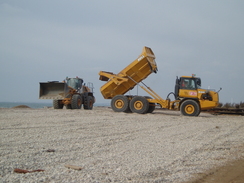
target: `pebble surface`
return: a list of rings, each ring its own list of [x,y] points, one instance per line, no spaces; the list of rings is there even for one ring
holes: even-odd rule
[[[188,117],[180,115],[178,111],[155,110],[153,114],[116,113],[106,107],[94,107],[94,110],[55,110],[51,108],[39,109],[24,108],[0,109],[0,182],[23,183],[48,182],[64,182],[75,183],[79,182],[92,183],[127,182],[139,183],[150,182],[165,182],[180,183],[189,180],[194,176],[202,173],[210,168],[221,165],[228,161],[244,158],[244,116],[238,116],[222,115],[216,116],[206,113],[201,113],[199,117]],[[30,171],[40,169],[44,171],[21,174],[13,171],[16,168]],[[82,167],[78,170],[66,167],[67,165]]]

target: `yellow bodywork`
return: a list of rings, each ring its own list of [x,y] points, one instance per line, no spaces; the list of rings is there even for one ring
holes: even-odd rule
[[[101,87],[100,90],[102,94],[105,99],[110,99],[117,95],[122,95],[126,93],[128,91],[134,88],[135,85],[145,79],[149,75],[153,72],[157,73],[157,66],[155,60],[155,56],[153,52],[150,48],[146,47],[144,47],[142,52],[140,56],[120,72],[116,74],[110,72],[102,71],[99,72],[100,77],[99,79],[103,81],[109,81]]]
[[[185,89],[180,89],[179,92],[179,96],[182,98],[196,98],[198,99],[201,110],[207,110],[218,106],[219,102],[218,93],[214,91],[211,91],[204,89],[191,90]],[[202,95],[206,93],[207,93],[212,97],[212,101],[202,99]],[[181,77],[185,77],[187,76],[183,76]]]
[[[219,97],[218,93],[214,91],[210,91],[203,89],[198,89],[198,96],[200,104],[201,111],[202,110],[206,110],[214,108],[218,106],[219,102]],[[209,93],[212,98],[212,101],[202,99],[201,94],[201,90]]]
[[[99,73],[100,77],[99,79],[103,81],[107,81],[100,89],[101,93],[105,99],[114,99],[119,95],[123,95],[130,90],[134,88],[137,84],[151,96],[154,98],[146,98],[150,105],[159,105],[163,108],[178,110],[185,110],[186,114],[190,115],[196,110],[205,110],[213,108],[217,106],[219,101],[218,97],[218,93],[213,91],[202,89],[195,87],[195,89],[186,89],[180,88],[178,95],[174,101],[170,101],[170,99],[163,99],[155,92],[151,88],[147,86],[143,83],[143,87],[139,83],[146,78],[152,73],[157,71],[157,66],[155,60],[156,57],[151,49],[147,47],[144,47],[140,56],[120,72],[117,75],[111,72],[101,71]],[[114,107],[118,110],[124,108],[125,105],[130,105],[129,107],[132,108],[132,107],[139,111],[143,106],[143,102],[139,100],[137,101],[132,101],[135,103],[131,106],[131,102],[134,96],[127,96],[127,100],[120,98],[116,99],[114,103]],[[181,76],[184,78],[194,78],[194,76]],[[193,115],[199,115],[198,111]],[[206,95],[211,98],[212,99],[206,98]],[[128,108],[126,106],[125,110]]]

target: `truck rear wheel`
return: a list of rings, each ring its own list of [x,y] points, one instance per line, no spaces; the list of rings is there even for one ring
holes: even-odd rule
[[[181,114],[185,116],[198,116],[200,113],[200,107],[198,103],[196,101],[192,100],[187,100],[183,102],[180,107]]]
[[[155,103],[149,103],[149,108],[147,112],[148,113],[152,113],[155,109]]]
[[[84,109],[88,110],[92,110],[93,106],[94,101],[93,103],[93,97],[92,96],[88,96],[87,98],[87,102],[86,100],[83,106],[84,108]]]
[[[155,109],[155,103],[149,103],[149,108],[147,112],[148,113],[152,113]],[[153,99],[151,97],[147,96],[144,97],[147,99]]]
[[[118,95],[114,97],[113,97],[111,101],[111,108],[114,110],[112,111],[119,112],[128,112],[129,110],[129,100],[126,96],[122,95]]]
[[[136,96],[135,98],[134,96],[130,102],[130,107],[131,111],[135,113],[144,114],[148,112],[149,107],[149,103],[145,97],[140,96]]]
[[[71,101],[71,108],[74,109],[81,109],[82,103],[82,97],[80,95],[76,94],[77,95],[73,95]]]
[[[53,105],[54,109],[63,109],[63,107],[62,100],[53,100]]]

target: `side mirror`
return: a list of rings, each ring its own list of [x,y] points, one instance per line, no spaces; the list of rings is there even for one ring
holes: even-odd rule
[[[220,89],[216,92],[218,93],[222,90],[221,86]]]
[[[198,78],[196,82],[197,84],[197,85],[201,86],[201,80],[199,79]]]

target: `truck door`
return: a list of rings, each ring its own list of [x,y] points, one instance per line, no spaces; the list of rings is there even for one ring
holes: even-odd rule
[[[197,88],[195,80],[195,78],[182,78],[181,76],[180,80],[180,84],[179,97],[182,98],[197,98]]]

